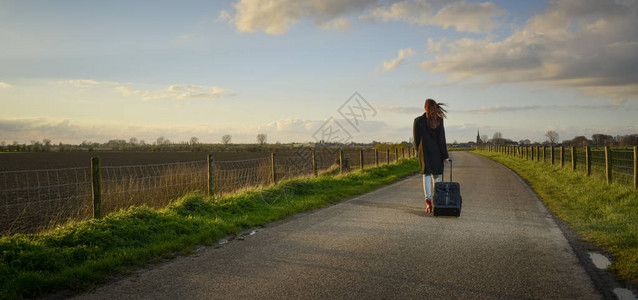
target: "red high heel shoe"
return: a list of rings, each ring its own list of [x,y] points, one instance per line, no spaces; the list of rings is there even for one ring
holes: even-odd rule
[[[426,199],[425,202],[426,200],[426,206],[425,210],[426,214],[428,212],[432,212],[432,203],[431,201]]]

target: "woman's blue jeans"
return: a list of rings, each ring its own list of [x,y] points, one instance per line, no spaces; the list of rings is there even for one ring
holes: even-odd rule
[[[441,175],[437,175],[427,174],[429,175],[424,174],[423,177],[423,183],[425,195],[427,200],[432,200],[432,188],[435,182],[440,182],[441,178]]]

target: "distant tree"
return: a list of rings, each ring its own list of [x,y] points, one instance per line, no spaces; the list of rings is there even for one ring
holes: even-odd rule
[[[44,150],[48,152],[48,150],[49,152],[51,147],[52,141],[49,139],[45,139],[47,138],[43,139]]]
[[[136,137],[132,137],[129,139],[129,143],[134,146],[137,145],[137,141],[138,141]]]
[[[222,141],[224,145],[228,145],[231,141],[232,137],[230,134],[225,134],[227,135],[223,135],[222,140]]]
[[[505,139],[504,141],[502,133],[497,131],[497,132],[494,133],[491,142],[496,145],[501,145],[505,144]]]
[[[166,139],[162,136],[158,137],[156,141],[156,145],[159,146],[164,144]]]
[[[589,145],[589,140],[584,136],[576,136],[571,142],[572,146],[585,146]]]
[[[482,135],[480,138],[482,143],[487,143],[489,140],[488,135]]]
[[[257,135],[257,142],[261,145],[265,144],[267,141],[267,134],[263,133],[261,133]]]
[[[614,139],[613,138],[611,135],[599,134],[593,134],[592,136],[592,140],[593,144],[598,146],[609,145],[613,144]]]
[[[525,140],[520,140],[519,143],[521,145],[530,145],[531,143],[532,142],[528,139],[523,139]]]
[[[555,145],[556,143],[559,139],[559,134],[556,132],[552,130],[548,130],[545,135],[547,139],[551,146]]]
[[[190,141],[190,145],[193,146],[198,144],[199,142],[198,138],[196,137],[191,137]]]
[[[621,136],[619,144],[621,146],[634,146],[638,145],[638,134],[632,134],[630,135]]]

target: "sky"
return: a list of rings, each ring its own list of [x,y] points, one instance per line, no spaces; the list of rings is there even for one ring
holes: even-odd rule
[[[467,0],[276,0],[186,1],[40,1],[0,0],[0,141],[24,143],[49,139],[55,144],[137,139],[150,144],[162,137],[178,143],[196,137],[203,143],[220,143],[223,135],[231,134],[233,143],[255,143],[257,134],[266,133],[268,143],[332,141],[351,142],[399,142],[411,139],[413,119],[422,114],[426,98],[447,104],[446,135],[449,143],[475,141],[478,132],[491,138],[495,131],[512,140],[544,141],[547,130],[557,131],[560,141],[600,133],[614,136],[638,133],[638,0],[471,1]]]

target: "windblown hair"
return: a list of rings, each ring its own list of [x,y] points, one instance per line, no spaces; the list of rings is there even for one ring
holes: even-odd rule
[[[427,126],[432,129],[436,128],[440,125],[443,118],[446,118],[446,110],[442,107],[446,105],[442,103],[438,103],[432,99],[427,99],[425,103],[425,107],[427,120]]]

